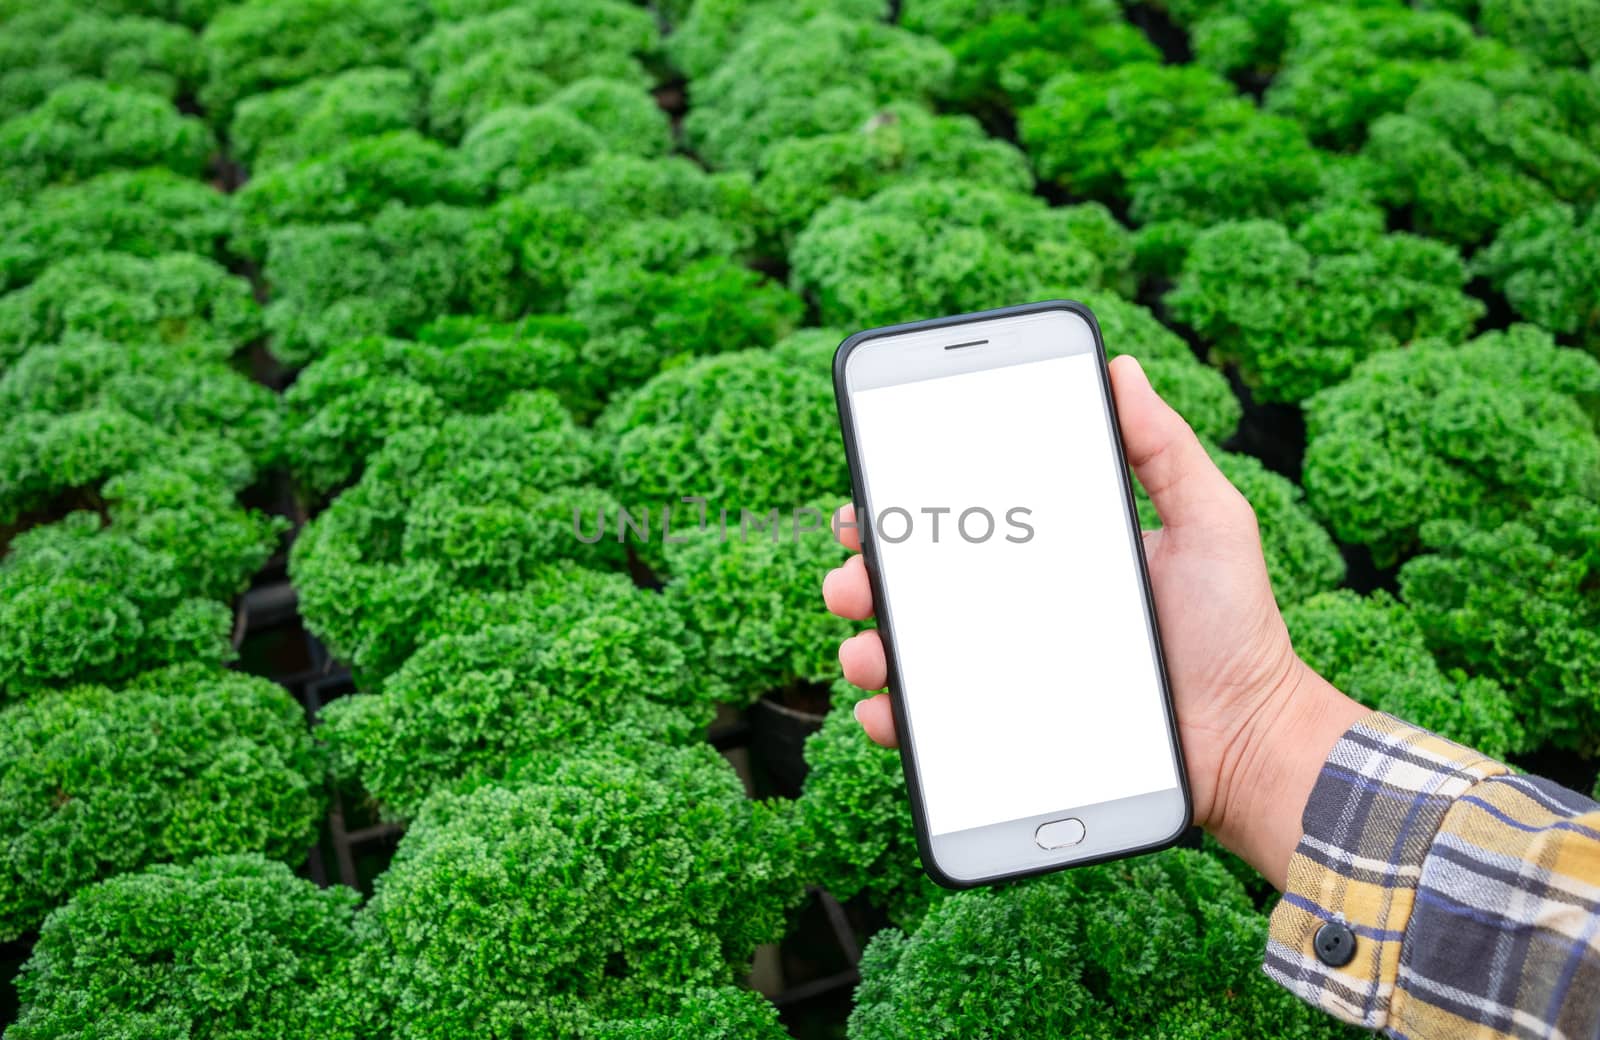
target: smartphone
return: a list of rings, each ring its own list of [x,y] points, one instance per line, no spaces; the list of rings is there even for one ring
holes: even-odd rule
[[[959,888],[1151,851],[1174,844],[1189,827],[1192,809],[1143,551],[1098,324],[1087,306],[1053,301],[863,331],[846,338],[835,355],[834,378],[865,561],[872,583],[902,759],[924,868],[937,883]]]

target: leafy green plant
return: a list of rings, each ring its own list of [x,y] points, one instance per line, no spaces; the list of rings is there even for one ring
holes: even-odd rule
[[[492,217],[504,240],[501,249],[512,257],[512,287],[505,292],[511,302],[528,311],[567,311],[568,292],[591,275],[602,284],[642,273],[674,273],[674,269],[702,259],[734,260],[753,252],[758,211],[750,179],[743,174],[707,174],[685,158],[649,159],[609,153],[573,171],[557,174],[494,206]]]
[[[253,856],[216,856],[184,866],[164,865],[117,877],[85,890],[46,922],[32,956],[17,980],[23,1013],[7,1034],[19,1040],[91,1035],[109,1040],[200,1034],[232,1040],[313,1036],[354,1040],[363,1009],[343,1003],[341,988],[358,944],[351,926],[358,894],[340,886],[323,889],[294,876],[284,865]]]
[[[923,178],[944,181],[962,180],[997,190],[1029,192],[1034,181],[1026,159],[1015,147],[987,136],[977,122],[965,116],[936,116],[916,104],[896,103],[884,107],[860,126],[833,133],[778,141],[764,154],[756,194],[765,214],[787,245],[817,211],[835,198],[864,198],[898,181]]]
[[[732,984],[757,943],[776,938],[802,890],[794,871],[798,855],[793,825],[777,806],[749,801],[734,771],[708,746],[657,750],[632,762],[602,750],[530,762],[505,782],[462,793],[435,795],[412,825],[364,914],[382,961],[375,978],[398,1040],[454,1036],[468,1029],[538,1038],[575,1035],[574,1021],[676,1014],[683,998],[705,987]]]
[[[365,671],[396,665],[411,651],[419,624],[453,591],[516,589],[535,579],[551,561],[571,559],[608,568],[625,563],[627,546],[612,538],[583,541],[596,514],[618,516],[618,505],[597,486],[596,451],[589,433],[576,427],[552,394],[539,391],[515,393],[493,413],[450,416],[434,427],[411,428],[394,434],[368,463],[362,478],[301,532],[291,552],[290,567],[306,623],[342,659]]]
[[[0,414],[10,417],[0,425],[0,522],[12,522],[22,513],[47,508],[59,495],[97,495],[105,481],[119,474],[158,464],[234,491],[244,488],[276,455],[279,419],[276,400],[271,392],[222,363],[192,360],[163,349],[128,346],[88,338],[33,348],[0,377]]]
[[[587,334],[582,326],[565,318],[534,317],[506,326],[480,319],[462,318],[433,324],[421,330],[422,342],[371,337],[339,345],[306,368],[283,396],[285,410],[284,455],[300,486],[315,497],[324,497],[358,477],[367,458],[375,454],[390,436],[406,428],[434,426],[449,414],[494,412],[515,392],[544,388],[559,392],[566,404],[589,403],[579,351]]]
[[[713,257],[690,261],[680,267],[664,261],[656,271],[657,258],[647,255],[595,269],[574,286],[569,298],[571,313],[588,327],[594,336],[584,353],[587,381],[617,392],[640,383],[661,369],[699,354],[731,352],[770,344],[792,331],[803,313],[802,301],[782,285],[725,258]],[[611,246],[623,253],[627,242],[618,240]]]
[[[1259,1036],[1334,1037],[1345,1027],[1282,990],[1259,970],[1267,924],[1240,886],[1216,860],[1200,852],[1172,850],[1159,855],[1073,870],[1005,888],[957,893],[935,905],[911,934],[892,928],[876,934],[861,961],[862,980],[847,1030],[851,1040],[922,1037],[932,1022],[943,1037]]]
[[[31,345],[53,343],[75,333],[93,333],[110,340],[165,346],[191,357],[225,359],[258,334],[262,317],[247,280],[231,274],[215,261],[184,253],[164,253],[149,258],[117,253],[90,253],[52,263],[31,285],[0,298],[0,373],[16,362]]]
[[[1214,443],[1222,443],[1235,431],[1242,415],[1242,408],[1223,374],[1200,362],[1183,340],[1160,323],[1148,309],[1108,293],[1080,294],[1097,319],[1108,358],[1126,354],[1134,355],[1161,396],[1187,420],[1201,438]]]
[[[1369,545],[1379,565],[1389,565],[1415,548],[1421,527],[1432,519],[1453,519],[1493,525],[1519,516],[1540,499],[1576,495],[1600,501],[1600,439],[1594,415],[1600,404],[1600,362],[1579,352],[1556,347],[1547,332],[1521,324],[1456,346],[1444,341],[1421,341],[1407,350],[1380,352],[1358,365],[1348,380],[1306,401],[1307,445],[1303,476],[1309,502],[1341,540]]]
[[[753,350],[718,356],[667,369],[640,388],[614,402],[598,423],[610,451],[614,487],[631,509],[672,507],[679,525],[693,525],[696,507],[680,503],[684,496],[703,496],[712,515],[725,508],[736,527],[740,509],[762,513],[775,507],[785,511],[817,497],[845,496],[849,483],[842,454],[826,433],[837,422],[831,380],[831,355],[841,336],[827,330],[806,330],[768,350]]]
[[[1034,196],[990,189],[958,181],[917,181],[890,187],[866,200],[838,199],[820,211],[797,238],[790,254],[793,286],[816,301],[823,323],[855,328],[923,318],[1106,288],[1131,293],[1132,236],[1098,203],[1052,208]]]
[[[523,0],[509,4],[496,0],[486,3],[433,4],[444,19],[408,53],[411,66],[428,86],[428,125],[437,135],[453,141],[484,116],[506,106],[534,105],[547,99],[560,85],[590,77],[613,79],[645,90],[652,80],[639,61],[655,52],[659,44],[656,26],[649,12],[619,0],[574,4],[560,0]]]
[[[1238,364],[1242,378],[1262,401],[1295,402],[1346,378],[1356,363],[1369,354],[1425,337],[1460,338],[1484,312],[1483,304],[1463,292],[1468,272],[1458,253],[1447,245],[1403,233],[1385,234],[1381,217],[1368,209],[1324,210],[1294,230],[1267,219],[1225,223],[1196,235],[1175,287],[1165,298],[1175,317],[1191,326],[1212,345],[1214,360]]]
[[[962,3],[949,0],[910,0],[902,5],[899,23],[909,29],[928,32],[950,47],[957,66],[947,97],[959,105],[993,113],[1030,103],[1040,87],[1064,68],[1093,73],[1133,62],[1159,62],[1161,54],[1145,34],[1125,21],[1121,7],[1112,0],[1004,0],[982,3]]]
[[[0,112],[0,121],[22,113],[43,101],[52,90],[76,78],[95,79],[172,99],[198,79],[201,62],[195,36],[182,27],[151,18],[114,17],[57,0],[45,0],[3,20],[7,31],[0,45]]]
[[[231,154],[255,172],[280,164],[298,162],[331,152],[354,140],[418,127],[422,117],[419,89],[405,69],[361,68],[305,80],[292,86],[249,96],[238,104],[228,130]]]
[[[1443,664],[1499,680],[1513,700],[1532,745],[1546,742],[1592,755],[1600,744],[1600,634],[1600,597],[1594,577],[1600,570],[1600,510],[1593,497],[1548,500],[1504,521],[1433,520],[1423,525],[1420,538],[1430,551],[1407,562],[1400,570],[1400,592]]]
[[[674,29],[665,42],[666,53],[673,65],[693,82],[709,76],[737,47],[743,37],[766,25],[803,22],[819,15],[832,15],[847,19],[883,22],[889,20],[889,5],[885,0],[741,0],[685,0],[683,17],[673,19]]]
[[[1600,81],[1574,69],[1540,69],[1490,75],[1487,84],[1443,76],[1424,82],[1407,100],[1404,111],[1381,117],[1373,122],[1363,153],[1372,163],[1378,193],[1392,207],[1409,209],[1414,229],[1461,243],[1479,242],[1519,215],[1559,202],[1587,205],[1600,197]]]
[[[1600,61],[1600,6],[1592,0],[1483,0],[1479,12],[1479,26],[1485,33],[1503,40],[1548,64],[1581,66]]]
[[[703,1040],[784,1040],[791,1035],[779,1023],[775,1007],[757,992],[731,987],[697,990],[685,998],[675,1014],[650,1016],[598,1023],[587,1034],[594,1040],[687,1040],[694,1037]]]
[[[1288,42],[1291,17],[1306,6],[1294,0],[1165,0],[1162,6],[1177,25],[1187,30],[1196,63],[1219,73],[1247,78],[1262,78],[1276,71]],[[1363,0],[1359,6],[1383,7],[1391,4],[1393,0]]]
[[[1580,220],[1571,206],[1555,205],[1528,211],[1500,229],[1492,243],[1473,258],[1474,270],[1485,275],[1502,291],[1519,314],[1547,328],[1571,336],[1592,351],[1600,351],[1600,296],[1594,287],[1600,284],[1600,206],[1591,210],[1586,220]]]
[[[808,770],[797,808],[805,837],[810,873],[842,901],[863,895],[902,928],[911,928],[945,893],[924,874],[918,851],[904,776],[898,752],[878,746],[865,735],[852,712],[860,693],[840,680],[833,686],[833,707],[819,730],[806,740],[805,755]]]
[[[0,123],[0,195],[7,199],[23,198],[51,184],[79,181],[113,169],[160,165],[186,176],[200,175],[216,144],[209,130],[197,119],[179,114],[171,103],[157,95],[96,82],[75,80],[54,89],[38,107]]]
[[[1144,226],[1139,233],[1140,266],[1163,275],[1176,275],[1193,240],[1207,227],[1232,220],[1266,218],[1295,227],[1330,207],[1367,209],[1381,219],[1359,161],[1314,148],[1296,123],[1266,115],[1249,120],[1237,129],[1219,132],[1186,145],[1149,151],[1127,172],[1129,215]]]
[[[947,82],[954,66],[948,52],[932,41],[879,22],[823,14],[804,22],[759,24],[740,38],[738,45],[716,69],[695,84],[692,108],[682,124],[687,145],[712,166],[756,169],[768,148],[782,140],[844,131],[862,125],[883,105],[894,100],[925,101]]]
[[[331,749],[339,774],[358,779],[389,813],[412,816],[428,794],[466,777],[499,779],[510,764],[535,755],[603,743],[629,756],[656,742],[685,743],[699,736],[712,718],[714,689],[698,676],[693,644],[678,613],[661,594],[637,589],[625,576],[554,565],[515,592],[459,595],[423,628],[421,647],[372,694],[342,698],[325,707],[319,735]]]
[[[277,858],[298,858],[312,841],[322,805],[322,759],[307,730],[302,710],[282,688],[264,680],[201,666],[184,666],[145,674],[126,687],[79,686],[0,709],[0,832],[8,852],[0,872],[0,939],[10,940],[38,925],[50,909],[98,879],[163,861],[184,861],[219,853],[261,852]]]
[[[543,106],[506,106],[489,113],[470,127],[461,142],[461,153],[474,182],[490,195],[512,193],[547,175],[580,166],[600,152],[604,146],[599,135],[576,116],[549,105]]]
[[[233,656],[228,640],[233,618],[222,602],[239,592],[272,552],[284,522],[238,508],[229,489],[201,483],[177,471],[153,468],[119,475],[101,488],[106,513],[81,511],[15,536],[0,563],[0,700],[71,682],[119,683],[144,670],[182,661],[222,662]]]
[[[143,257],[182,252],[210,255],[228,232],[232,219],[229,198],[211,187],[158,168],[135,171],[114,171],[74,184],[45,189],[30,199],[0,203],[0,292],[21,288],[39,276],[57,258],[100,252],[124,253]]]
[[[263,317],[272,337],[272,353],[286,364],[301,365],[325,353],[335,344],[374,335],[410,335],[438,316],[489,310],[504,297],[511,264],[484,212],[441,205],[414,208],[391,203],[368,222],[283,227],[268,234],[264,277],[273,292]]]
[[[1339,586],[1345,576],[1345,564],[1336,544],[1307,507],[1301,489],[1289,479],[1268,469],[1255,457],[1208,448],[1223,475],[1248,499],[1256,514],[1268,573],[1278,604],[1285,607]],[[1143,488],[1135,482],[1134,497],[1142,528],[1148,530],[1160,527],[1160,519]]]
[[[1525,749],[1526,735],[1503,688],[1492,679],[1471,677],[1460,671],[1443,672],[1434,661],[1418,622],[1408,608],[1383,591],[1364,597],[1345,589],[1320,594],[1287,608],[1284,613],[1296,650],[1303,660],[1342,691],[1365,704],[1441,734],[1497,759]]]
[[[670,578],[664,593],[703,645],[702,673],[716,700],[746,706],[766,694],[784,697],[828,681],[837,671],[836,646],[855,631],[855,626],[828,613],[819,605],[816,587],[820,576],[843,563],[847,554],[834,539],[829,523],[832,503],[818,501],[785,509],[728,516],[726,536],[717,518],[710,518],[707,529],[685,530],[681,543],[666,545],[663,550]]]
[[[1515,68],[1526,61],[1512,50],[1477,37],[1470,24],[1444,11],[1417,11],[1404,6],[1344,7],[1322,4],[1292,15],[1283,67],[1263,98],[1267,109],[1299,121],[1317,143],[1340,148],[1358,147],[1374,118],[1401,110],[1418,85],[1437,74],[1475,76],[1494,68]]]
[[[1127,174],[1151,150],[1178,147],[1217,133],[1238,129],[1256,115],[1249,101],[1236,97],[1230,84],[1207,70],[1193,66],[1168,66],[1145,62],[1125,65],[1101,72],[1064,71],[1041,86],[1035,103],[1018,113],[1018,133],[1041,179],[1054,183],[1076,196],[1107,199],[1123,195]]]
[[[208,75],[198,98],[213,119],[226,123],[235,105],[246,97],[354,68],[399,64],[411,43],[425,32],[432,18],[427,0],[248,0],[221,9],[208,25],[202,37]]]
[[[370,219],[392,201],[419,208],[434,203],[465,205],[480,202],[484,192],[470,164],[471,157],[431,141],[411,130],[400,130],[352,139],[322,156],[266,169],[249,180],[236,195],[240,227],[232,242],[238,252],[259,259],[265,253],[267,240],[274,230],[292,224],[322,224]]]

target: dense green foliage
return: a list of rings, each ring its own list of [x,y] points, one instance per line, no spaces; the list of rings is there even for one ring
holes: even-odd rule
[[[1369,545],[1379,563],[1386,566],[1416,546],[1420,528],[1430,520],[1455,519],[1491,525],[1520,516],[1539,500],[1575,494],[1600,504],[1600,362],[1577,351],[1556,347],[1548,334],[1532,326],[1520,325],[1461,344],[1422,340],[1406,350],[1383,351],[1359,365],[1348,380],[1306,401],[1307,435],[1304,482],[1310,504],[1342,541]]]
[[[1265,115],[1250,120],[1237,129],[1212,134],[1186,145],[1148,151],[1127,173],[1130,216],[1141,224],[1138,246],[1140,266],[1157,274],[1175,275],[1181,267],[1184,254],[1201,230],[1225,221],[1264,218],[1297,227],[1329,209],[1354,208],[1381,222],[1359,161],[1316,149],[1296,124]]]
[[[1217,1036],[1332,1037],[1341,1028],[1322,1012],[1301,1003],[1266,977],[1257,965],[1267,926],[1239,885],[1218,862],[1202,853],[1174,850],[1156,856],[1079,869],[1004,888],[957,893],[934,906],[911,934],[892,929],[879,933],[867,949],[849,1029],[851,1040],[885,1040],[935,1035],[952,1038],[1006,1037],[1031,1038],[1126,1036],[1195,1037]]]
[[[367,911],[382,969],[370,979],[388,1010],[395,1038],[446,1037],[473,1030],[538,1038],[568,1036],[584,1011],[606,1018],[676,1013],[680,1000],[703,987],[732,983],[757,943],[777,938],[787,909],[800,897],[795,833],[786,812],[747,799],[737,776],[710,747],[658,750],[633,762],[601,751],[526,763],[514,779],[459,794],[436,794],[410,828]]]
[[[586,542],[580,539],[598,515],[618,516],[619,505],[596,485],[596,450],[589,432],[576,427],[552,395],[536,391],[513,394],[500,409],[481,415],[453,415],[434,427],[416,427],[396,433],[370,461],[361,480],[304,529],[292,549],[291,568],[307,623],[343,660],[378,674],[397,666],[415,645],[417,625],[441,598],[455,591],[513,589],[534,580],[551,561],[566,559],[611,568],[626,560],[626,546],[612,537]]]
[[[1128,172],[1150,151],[1184,145],[1214,134],[1240,128],[1255,114],[1251,104],[1235,96],[1229,83],[1201,68],[1140,62],[1101,72],[1064,71],[1042,86],[1033,105],[1019,112],[1019,134],[1041,178],[1053,182],[1076,195],[1105,199],[1122,193]]]
[[[1368,126],[1379,116],[1401,110],[1416,87],[1434,75],[1451,74],[1471,77],[1496,68],[1515,67],[1523,63],[1520,56],[1475,35],[1470,25],[1443,11],[1418,11],[1402,6],[1343,7],[1319,4],[1291,17],[1283,66],[1266,95],[1266,108],[1300,121],[1314,140],[1335,147],[1358,146]]]
[[[532,105],[545,100],[561,85],[588,77],[604,77],[645,88],[652,79],[639,62],[659,47],[655,23],[646,10],[620,0],[594,0],[580,4],[564,0],[434,0],[433,6],[443,20],[409,51],[408,62],[427,85],[428,124],[435,134],[454,141],[485,115],[504,107]]]
[[[1364,598],[1346,589],[1320,594],[1286,609],[1285,618],[1299,656],[1341,690],[1368,705],[1430,729],[1499,759],[1523,749],[1527,737],[1504,690],[1493,679],[1469,677],[1460,671],[1445,672],[1438,668],[1412,612],[1383,591]]]
[[[1032,176],[1025,157],[1014,147],[985,135],[976,121],[964,116],[937,116],[914,104],[898,103],[884,107],[861,126],[837,132],[779,141],[764,154],[756,195],[766,215],[787,241],[820,209],[835,198],[863,198],[903,179],[963,180],[992,189],[1022,192],[1032,190]]]
[[[211,134],[200,120],[180,115],[165,99],[133,89],[117,87],[90,80],[74,80],[54,89],[39,106],[0,123],[0,198],[7,201],[28,195],[51,184],[79,181],[110,170],[159,164],[187,177],[200,174],[215,145]]]
[[[1371,353],[1423,337],[1460,338],[1484,311],[1484,304],[1462,291],[1468,279],[1465,264],[1452,248],[1414,235],[1385,233],[1380,216],[1365,210],[1337,209],[1322,212],[1293,231],[1274,221],[1258,220],[1218,224],[1196,236],[1174,289],[1165,298],[1175,317],[1193,327],[1212,346],[1215,360],[1239,364],[1241,375],[1260,400],[1296,402],[1347,377],[1357,361]]]
[[[653,742],[685,743],[710,721],[717,691],[705,682],[682,618],[661,594],[637,589],[623,576],[555,565],[513,593],[466,594],[442,605],[423,633],[427,640],[374,694],[340,699],[325,708],[319,735],[332,749],[339,773],[356,777],[391,812],[411,815],[429,792],[465,776],[499,778],[510,764],[533,755],[602,742],[631,754]]]
[[[1506,41],[1547,63],[1579,65],[1600,61],[1600,7],[1592,0],[1483,0],[1479,13],[1479,25],[1486,33]]]
[[[1430,552],[1406,562],[1400,570],[1400,591],[1443,663],[1498,680],[1511,696],[1532,743],[1547,742],[1593,754],[1600,746],[1600,597],[1600,510],[1592,498],[1552,499],[1501,523],[1441,519],[1423,525],[1420,537]]]
[[[1540,70],[1492,76],[1488,85],[1452,77],[1431,78],[1410,94],[1403,110],[1374,121],[1363,154],[1373,162],[1379,193],[1390,206],[1409,208],[1414,229],[1464,244],[1481,241],[1514,218],[1557,201],[1587,205],[1600,197],[1600,79],[1574,70]]]
[[[32,349],[0,377],[0,449],[0,522],[11,522],[20,514],[46,508],[61,495],[83,495],[93,502],[108,479],[151,466],[151,452],[159,453],[161,468],[237,491],[250,483],[259,467],[273,461],[278,443],[279,410],[271,392],[221,363],[188,358],[163,348],[118,344],[87,336]]]
[[[1592,208],[1586,220],[1580,220],[1571,207],[1560,204],[1529,211],[1500,228],[1492,244],[1474,258],[1475,270],[1488,276],[1522,316],[1551,330],[1569,335],[1593,351],[1600,350],[1600,282],[1600,207]]]
[[[82,510],[14,537],[0,563],[0,700],[72,682],[120,682],[146,669],[189,660],[220,662],[232,656],[228,638],[233,618],[221,601],[238,592],[268,557],[283,526],[281,521],[238,508],[227,489],[200,483],[180,473],[143,470],[113,478],[101,490],[107,515]]]
[[[786,510],[815,498],[842,498],[849,486],[844,460],[826,435],[835,418],[830,361],[841,336],[828,330],[808,330],[765,350],[729,354],[667,369],[636,391],[619,399],[600,420],[600,429],[608,436],[614,485],[631,509],[671,507],[688,517],[697,514],[692,502],[679,504],[687,496],[703,496],[712,515],[725,508],[736,524],[740,509],[761,513],[775,507]]]
[[[961,0],[904,0],[899,23],[909,29],[929,33],[949,46],[957,67],[946,97],[956,103],[988,112],[1029,103],[1040,86],[1063,69],[1092,73],[1131,63],[1159,61],[1160,54],[1147,36],[1123,20],[1121,8],[1112,0],[1004,0],[974,4]]]
[[[198,97],[215,119],[225,120],[235,104],[247,96],[354,68],[395,64],[403,58],[411,42],[425,31],[430,21],[429,5],[423,0],[250,0],[224,8],[211,20],[202,37],[207,75]]]
[[[30,199],[0,203],[0,293],[24,286],[44,272],[55,259],[97,252],[127,253],[148,258],[170,253],[211,254],[229,230],[232,218],[228,199],[208,186],[178,176],[160,167],[130,172],[112,172],[77,183],[46,189]]]
[[[232,155],[255,171],[324,154],[352,140],[415,127],[422,118],[417,88],[410,74],[397,69],[362,68],[310,79],[288,87],[254,95],[241,101],[228,130]]]
[[[339,345],[324,358],[307,367],[284,395],[285,414],[284,449],[288,463],[304,490],[320,497],[354,480],[363,464],[394,434],[405,429],[435,425],[451,414],[493,412],[519,391],[543,388],[557,392],[568,405],[589,404],[587,370],[579,359],[586,333],[581,325],[567,320],[532,318],[512,326],[470,320],[432,324],[421,331],[422,342],[370,337]]]
[[[819,576],[844,562],[846,554],[833,539],[829,521],[831,499],[770,511],[729,509],[725,531],[715,510],[707,519],[707,527],[672,534],[683,543],[664,546],[666,566],[672,576],[665,590],[668,602],[681,612],[692,633],[703,641],[702,677],[716,700],[745,705],[765,694],[778,694],[828,681],[837,670],[836,645],[855,631],[852,624],[815,609]]]
[[[148,673],[123,690],[85,685],[0,709],[0,861],[0,940],[10,940],[38,925],[48,910],[96,879],[166,861],[182,862],[217,853],[258,852],[296,859],[310,843],[322,805],[321,758],[304,725],[302,711],[280,686],[260,679],[192,666]]]
[[[588,1035],[594,1040],[784,1040],[790,1035],[778,1022],[776,1011],[772,1004],[755,992],[728,987],[695,991],[687,996],[676,1013],[602,1022],[590,1027]]]
[[[489,223],[478,211],[440,205],[413,208],[390,203],[368,223],[349,222],[279,228],[268,234],[263,277],[273,293],[263,316],[272,337],[274,355],[288,364],[302,364],[324,353],[335,344],[368,335],[410,334],[437,316],[474,311],[473,304],[502,294],[506,263]]]
[[[112,16],[59,0],[45,0],[5,20],[5,33],[0,53],[0,121],[17,115],[43,102],[52,90],[74,79],[96,79],[116,86],[129,87],[170,99],[197,80],[202,65],[196,36],[182,27],[151,18]]]
[[[227,358],[258,333],[262,316],[246,280],[230,274],[216,262],[187,253],[164,253],[147,258],[123,253],[89,253],[53,262],[31,285],[0,298],[0,372],[14,363],[30,345],[52,343],[71,333],[93,333],[112,341],[167,345],[190,356]]]
[[[885,910],[894,922],[908,929],[945,893],[922,871],[899,753],[865,739],[852,711],[860,693],[840,681],[834,687],[834,705],[819,730],[808,739],[804,752],[809,769],[798,805],[813,876],[826,879],[830,891],[843,901],[861,895]]]
[[[259,259],[264,254],[266,238],[273,229],[295,224],[312,225],[370,219],[392,201],[419,207],[434,203],[471,204],[480,199],[484,191],[468,164],[471,157],[426,139],[409,129],[353,139],[322,155],[298,163],[281,165],[258,173],[235,195],[240,227],[233,244],[240,253]]]
[[[820,211],[797,238],[790,254],[794,287],[815,300],[822,322],[850,328],[894,323],[923,316],[981,309],[997,299],[1025,300],[1075,296],[1087,290],[1129,288],[1133,249],[1130,234],[1098,203],[1052,208],[1036,197],[955,181],[913,181],[891,187],[864,201],[840,198]]]
[[[24,1012],[6,1034],[13,1040],[52,1040],[69,1036],[91,1036],[107,1040],[204,1035],[222,1040],[290,1040],[297,1037],[353,1038],[361,1009],[344,1005],[340,985],[356,947],[352,923],[357,894],[345,888],[320,889],[294,876],[285,866],[253,856],[217,856],[185,866],[159,865],[143,873],[123,875],[86,891],[45,923],[32,959],[17,981]]]
[[[954,64],[947,51],[928,40],[884,24],[824,14],[803,23],[762,23],[745,36],[716,69],[695,84],[692,110],[683,123],[687,144],[714,167],[756,168],[768,147],[784,138],[801,138],[859,127],[885,102],[926,99],[947,82]]]

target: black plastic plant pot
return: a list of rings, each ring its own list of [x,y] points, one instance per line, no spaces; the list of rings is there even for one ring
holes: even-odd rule
[[[772,793],[787,797],[798,797],[808,769],[803,753],[807,738],[822,727],[825,715],[785,705],[771,694],[758,700],[749,712],[751,753],[774,789]]]

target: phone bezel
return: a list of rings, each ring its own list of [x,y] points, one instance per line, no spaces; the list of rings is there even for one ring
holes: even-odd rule
[[[1156,836],[1092,856],[1072,856],[1070,847],[1058,856],[1012,869],[1000,869],[974,877],[958,877],[944,870],[936,853],[919,782],[915,741],[902,697],[890,697],[898,733],[904,734],[899,751],[911,807],[919,853],[928,876],[945,888],[962,889],[1157,851],[1178,844],[1190,827],[1193,807],[1149,575],[1120,430],[1101,331],[1091,309],[1077,301],[1053,300],[862,330],[846,338],[835,351],[833,370],[835,395],[854,496],[860,502],[866,486],[852,413],[846,366],[851,353],[867,341],[933,330],[946,330],[1052,311],[1067,311],[1084,320],[1091,331],[1105,417],[1114,435],[1110,438],[1115,454],[1146,615],[1151,647],[1176,774],[1181,810],[1178,826],[1170,832],[1158,831]],[[876,603],[888,603],[880,578],[874,534],[869,524],[861,530],[863,555]],[[901,687],[891,619],[887,610],[880,613],[876,622],[887,656],[889,689],[894,692]],[[1040,819],[1078,815],[1096,807],[1083,806],[1046,814]],[[1002,821],[983,830],[1024,821]]]

